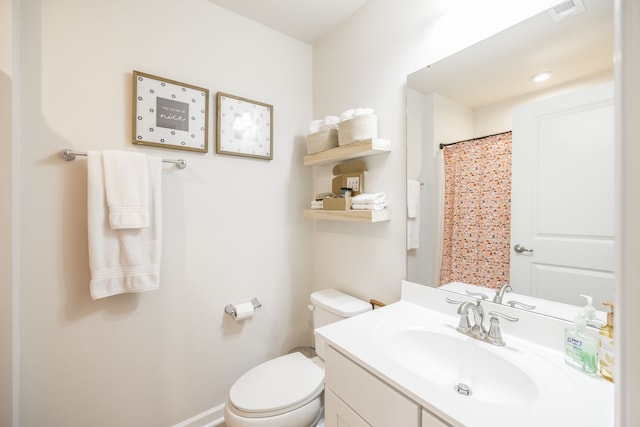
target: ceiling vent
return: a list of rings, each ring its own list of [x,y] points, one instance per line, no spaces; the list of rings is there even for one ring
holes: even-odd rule
[[[582,0],[565,0],[553,7],[548,12],[554,22],[559,22],[564,20],[568,18],[579,14],[585,12],[585,7]]]

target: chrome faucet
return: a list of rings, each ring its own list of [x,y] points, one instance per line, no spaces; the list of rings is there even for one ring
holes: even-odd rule
[[[504,284],[500,289],[496,291],[495,295],[492,301],[498,304],[503,304],[503,299],[504,295],[508,292],[512,292],[513,290],[510,284]],[[521,308],[528,310],[534,310],[537,306],[525,304],[514,300],[505,302],[512,307]]]
[[[469,301],[465,302],[457,301],[446,298],[446,301],[453,304],[459,304],[457,312],[460,316],[460,320],[457,331],[473,338],[481,340],[497,346],[504,346],[505,342],[502,337],[498,316],[506,320],[516,323],[519,319],[494,311],[489,312],[490,318],[490,326],[488,331],[484,326],[485,313],[479,299],[474,302]],[[474,323],[472,327],[469,318],[469,312],[473,313]]]
[[[463,333],[479,339],[484,339],[488,331],[484,328],[484,310],[480,303],[479,299],[477,302],[463,302],[458,308],[457,312],[461,317],[461,324],[463,323],[463,319],[465,319],[468,326],[468,319],[469,311],[473,312],[474,322],[473,326],[463,331],[459,328],[463,325],[459,325],[458,330]]]
[[[497,290],[493,299],[493,302],[498,304],[502,304],[502,300],[506,292],[510,292],[513,291],[510,285],[509,284],[505,284],[498,290]]]

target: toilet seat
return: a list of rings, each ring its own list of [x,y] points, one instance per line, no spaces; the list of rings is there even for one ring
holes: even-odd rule
[[[229,395],[230,410],[240,416],[250,418],[258,418],[274,416],[292,411],[305,405],[317,398],[322,392],[324,388],[324,369],[299,352],[295,352],[265,362],[253,368],[240,377],[231,388]]]

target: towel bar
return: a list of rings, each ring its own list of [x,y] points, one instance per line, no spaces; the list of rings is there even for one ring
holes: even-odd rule
[[[87,156],[87,152],[80,152],[69,149],[63,149],[58,153],[60,158],[66,161],[70,161],[74,160],[78,156]],[[182,159],[164,159],[163,157],[162,162],[175,164],[180,170],[186,168],[187,164],[186,160]]]

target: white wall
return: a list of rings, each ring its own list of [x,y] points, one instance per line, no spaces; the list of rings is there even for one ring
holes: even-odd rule
[[[2,203],[0,210],[0,425],[7,426],[11,425],[12,415],[12,400],[13,342],[12,327],[13,323],[12,256],[12,187],[12,124],[13,118],[12,109],[13,69],[14,63],[12,18],[13,14],[13,0],[0,0],[0,153],[0,199]]]
[[[640,161],[640,122],[638,118],[640,111],[640,52],[637,47],[640,42],[640,3],[634,0],[616,0],[616,56],[616,111],[621,112],[615,117],[618,122],[616,169],[618,174],[616,201],[618,223],[616,227],[617,258],[616,317],[616,341],[619,345],[616,368],[616,425],[620,427],[640,425],[640,407],[637,403],[640,397],[640,370],[637,362],[640,349],[640,335],[637,330],[640,319],[638,304],[640,300],[640,265],[637,261],[640,257]]]
[[[251,366],[311,341],[307,303],[310,291],[310,223],[301,218],[311,183],[310,171],[302,166],[305,127],[311,119],[312,47],[224,10],[205,0],[150,0],[97,2],[78,0],[22,0],[20,27],[22,60],[21,187],[21,338],[20,426],[168,426],[224,403],[230,384]],[[95,301],[90,299],[86,222],[86,158],[66,163],[56,156],[62,148],[133,150],[169,158],[184,158],[189,162],[185,171],[166,164],[163,169],[164,240],[160,290],[140,294],[121,295]],[[132,111],[131,73],[134,69],[210,89],[209,150],[207,154],[134,146],[130,142]],[[274,161],[215,155],[215,92],[222,91],[274,105]],[[263,304],[253,319],[238,325],[223,314],[224,304],[247,301],[256,296]]]

